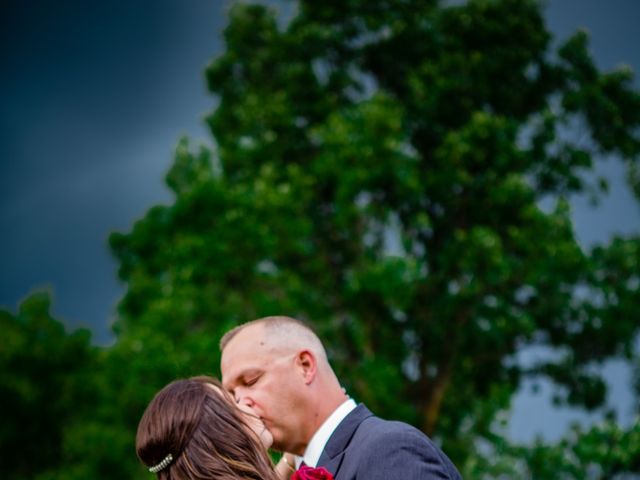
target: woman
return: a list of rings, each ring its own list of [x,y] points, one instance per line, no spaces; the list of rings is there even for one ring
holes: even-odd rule
[[[293,471],[293,459],[286,455],[274,466],[267,452],[274,439],[259,417],[247,406],[237,405],[215,378],[201,376],[172,382],[161,390],[149,404],[139,424],[136,439],[136,449],[139,458],[153,473],[157,473],[159,480],[211,480],[215,479],[230,480],[239,479],[278,480],[289,479]]]

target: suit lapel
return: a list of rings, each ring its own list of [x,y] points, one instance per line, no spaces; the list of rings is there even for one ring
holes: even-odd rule
[[[344,452],[332,458],[328,458],[323,455],[320,459],[318,465],[323,467],[327,469],[332,474],[334,478],[336,478],[342,462],[344,456]]]
[[[355,432],[364,419],[374,415],[362,404],[360,404],[344,418],[330,437],[322,453],[318,462],[318,466],[323,466],[328,470],[336,477],[344,456],[344,452]]]

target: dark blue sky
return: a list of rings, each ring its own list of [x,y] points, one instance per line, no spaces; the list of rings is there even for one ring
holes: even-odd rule
[[[4,233],[0,237],[0,304],[15,308],[19,299],[36,287],[51,286],[55,297],[54,313],[74,325],[90,325],[100,343],[108,338],[108,321],[121,290],[116,281],[115,264],[105,243],[109,232],[115,229],[125,230],[153,204],[171,200],[162,182],[178,138],[183,134],[210,142],[200,119],[214,106],[214,99],[205,92],[203,73],[205,65],[221,48],[221,33],[225,20],[226,2],[197,0],[109,1],[85,0],[27,1],[13,0],[3,3],[0,21],[1,97],[0,132],[0,224]]]
[[[151,205],[172,201],[163,181],[179,137],[185,134],[196,142],[212,144],[202,119],[215,106],[215,99],[206,93],[203,72],[205,65],[222,50],[221,36],[230,0],[5,0],[0,7],[0,261],[0,306],[15,310],[19,301],[36,288],[50,288],[54,296],[54,315],[72,326],[90,326],[98,343],[110,341],[109,323],[122,290],[116,279],[116,265],[107,248],[107,235],[114,230],[126,231]],[[561,40],[582,26],[591,33],[591,47],[600,68],[609,69],[624,63],[640,73],[640,3],[636,0],[550,0],[546,11],[549,28]],[[605,241],[614,233],[640,232],[640,210],[622,181],[623,171],[613,160],[605,170],[612,180],[612,196],[594,213],[583,200],[574,202],[576,230],[584,244]]]

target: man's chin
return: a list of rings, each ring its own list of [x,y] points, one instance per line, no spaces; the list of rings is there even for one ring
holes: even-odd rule
[[[278,452],[282,453],[286,452],[286,448],[285,447],[282,443],[278,441],[274,438],[273,442],[270,448]]]

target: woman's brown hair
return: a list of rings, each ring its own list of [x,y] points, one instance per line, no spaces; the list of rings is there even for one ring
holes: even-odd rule
[[[170,453],[173,458],[170,464],[157,473],[159,480],[231,480],[240,479],[277,480],[269,455],[257,436],[246,424],[242,414],[215,378],[201,376],[175,381],[164,387],[150,402],[139,423],[136,438],[137,455],[143,463],[149,467],[160,464]]]

